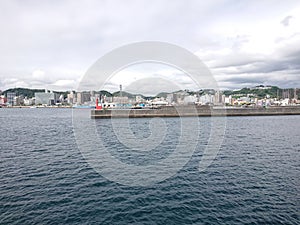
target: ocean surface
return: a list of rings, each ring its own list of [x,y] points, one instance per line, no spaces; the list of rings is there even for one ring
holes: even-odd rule
[[[0,150],[0,224],[300,224],[300,178],[300,116],[226,117],[225,136],[217,156],[206,170],[199,172],[199,164],[210,135],[210,118],[199,118],[201,129],[196,147],[186,164],[170,177],[145,186],[130,186],[119,180],[112,181],[108,174],[103,174],[86,160],[86,156],[78,146],[72,121],[72,109],[7,109],[1,108],[0,113],[0,129],[1,133]],[[166,134],[158,145],[152,141],[146,142],[145,146],[156,145],[146,151],[135,151],[118,142],[118,135],[110,120],[93,120],[84,117],[90,111],[82,109],[82,122],[88,130],[93,124],[106,149],[114,158],[125,164],[143,167],[166,158],[172,153],[180,141],[180,118],[164,118],[162,124]],[[136,138],[142,139],[151,136],[151,119],[129,119],[130,129]],[[189,123],[191,118],[185,118],[185,124]],[[87,146],[91,146],[91,141],[86,140]]]

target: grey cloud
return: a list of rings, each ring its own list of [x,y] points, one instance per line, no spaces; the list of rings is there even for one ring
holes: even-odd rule
[[[300,43],[300,39],[297,39],[291,43],[287,42],[288,44],[284,45],[276,50],[273,55],[257,55],[257,60],[252,60],[256,57],[245,57],[244,59],[244,63],[236,67],[237,63],[234,60],[231,65],[229,62],[225,67],[220,67],[212,69],[215,74],[225,74],[228,76],[218,76],[219,80],[224,86],[234,88],[234,87],[253,86],[260,84],[269,85],[275,85],[286,88],[291,87],[300,87],[300,51],[298,47]],[[249,61],[245,60],[245,59],[250,59]]]
[[[294,60],[265,60],[264,62],[260,62],[256,63],[248,64],[250,66],[244,67],[246,66],[237,66],[235,67],[236,71],[230,71],[227,73],[234,74],[249,74],[264,73],[269,74],[267,73],[272,73],[280,71],[286,71],[288,74],[289,70],[295,70],[300,69],[300,65],[296,63],[294,63]]]
[[[239,84],[251,83],[254,84],[260,84],[264,83],[264,79],[262,78],[260,78],[256,76],[250,77],[252,76],[246,76],[248,77],[242,76],[234,76],[236,77],[228,78],[224,77],[221,81],[232,82],[230,83]]]
[[[300,70],[300,51],[298,46],[300,45],[300,35],[295,35],[291,37],[291,42],[285,40],[285,43],[280,45],[275,51],[272,55],[252,54],[240,53],[233,50],[231,53],[225,56],[217,57],[212,64],[211,68],[214,74],[218,75],[222,74],[227,75],[234,75],[249,74],[247,75],[256,74],[261,74],[261,81],[263,81],[263,74],[267,75],[270,74],[278,74],[278,72],[289,74],[293,74],[293,76],[300,76],[300,73],[295,72]]]
[[[294,17],[290,16],[288,16],[284,18],[281,22],[282,25],[285,26],[289,26],[290,20]]]
[[[298,76],[287,74],[281,71],[281,72],[270,73],[268,74],[263,73],[257,74],[243,74],[235,75],[228,77],[219,77],[218,80],[219,83],[223,83],[227,88],[231,88],[233,89],[237,87],[247,87],[245,86],[251,87],[262,84],[265,85],[273,85],[278,86],[283,88],[296,87],[300,86],[300,80]],[[300,74],[300,70],[298,70],[297,73]]]
[[[213,62],[212,68],[217,69],[227,67],[233,67],[244,66],[252,64],[260,63],[266,60],[259,55],[251,55],[244,53],[233,52],[229,55],[227,55],[219,58]]]

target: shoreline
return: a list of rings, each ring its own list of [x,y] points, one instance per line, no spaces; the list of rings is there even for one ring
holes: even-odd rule
[[[71,106],[5,106],[3,107],[4,106],[0,107],[0,108],[7,109],[5,108],[10,109],[25,108],[29,108],[33,109],[38,108],[74,108]]]
[[[242,108],[234,107],[236,108],[226,107],[214,107],[216,108],[205,106],[176,106],[178,107],[170,106],[166,106],[158,109],[117,109],[91,110],[91,118],[94,119],[120,118],[143,118],[166,117],[200,117],[223,116],[265,116],[288,115],[300,115],[300,106],[289,106],[261,108]]]

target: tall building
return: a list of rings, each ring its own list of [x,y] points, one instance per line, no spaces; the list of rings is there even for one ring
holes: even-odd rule
[[[67,95],[67,102],[68,104],[72,104],[76,102],[75,99],[76,101],[76,97],[74,92],[72,91],[68,94]]]
[[[80,105],[91,101],[91,93],[89,92],[77,92],[77,99],[76,103]]]
[[[6,100],[5,96],[1,96],[0,94],[0,105],[5,105],[6,104]]]
[[[166,100],[169,104],[173,103],[174,99],[173,95],[174,95],[172,92],[171,94],[167,94]]]
[[[118,86],[120,87],[120,97],[124,96],[123,95],[122,90],[122,85]]]
[[[7,103],[12,106],[14,105],[14,101],[16,96],[16,93],[14,92],[7,92]]]
[[[34,103],[35,99],[33,98],[29,98],[25,97],[23,100],[24,105],[29,106],[34,105]]]
[[[91,97],[95,97],[96,92],[94,91],[90,91],[90,95]]]
[[[225,100],[225,96],[221,94],[223,93],[219,91],[216,91],[214,97],[214,104],[219,105],[223,104]]]
[[[285,98],[289,99],[290,97],[290,90],[288,89],[283,89],[282,92],[282,99],[287,99]]]
[[[185,96],[183,102],[185,104],[193,104],[197,102],[197,97],[195,94],[194,96],[190,95],[189,96]]]
[[[23,95],[19,95],[21,96],[16,96],[14,99],[14,104],[12,105],[19,106],[24,104],[24,99]]]
[[[297,92],[297,88],[295,88],[294,91],[294,99],[297,100],[298,98]]]
[[[55,105],[58,101],[59,97],[58,94],[51,92],[52,93],[44,92],[46,93],[42,92],[36,92],[35,95],[35,104],[38,105]]]

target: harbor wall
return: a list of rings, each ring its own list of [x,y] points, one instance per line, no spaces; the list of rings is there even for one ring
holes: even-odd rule
[[[156,109],[115,109],[93,110],[91,112],[91,118],[97,119],[112,118],[128,118],[157,117],[177,117],[200,116],[254,116],[277,115],[300,115],[300,106],[269,107],[265,108],[262,107],[258,108],[243,108],[239,107],[231,108],[233,107],[227,108],[223,107],[215,108],[207,106],[166,106]]]

